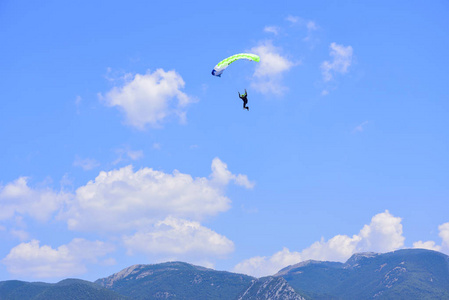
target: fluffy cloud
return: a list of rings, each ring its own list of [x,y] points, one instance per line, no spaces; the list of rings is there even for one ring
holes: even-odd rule
[[[445,249],[449,254],[449,222],[443,224],[438,227],[440,232],[439,231],[439,236],[440,236],[442,240],[442,244]]]
[[[270,257],[265,257],[259,256],[251,258],[240,263],[235,266],[233,271],[239,273],[250,274],[256,277],[260,277],[268,275],[272,275],[279,271],[282,268],[289,265],[295,264],[302,260],[301,254],[297,252],[290,252],[287,248],[283,248],[283,250],[276,253]]]
[[[254,182],[249,181],[246,175],[239,174],[237,175],[232,174],[228,169],[227,165],[218,158],[214,158],[211,166],[212,172],[211,177],[212,181],[217,183],[221,185],[228,185],[231,180],[236,184],[250,189],[254,187]]]
[[[442,244],[441,245],[437,245],[434,241],[425,241],[427,242],[420,241],[413,243],[413,248],[421,248],[430,250],[441,251],[446,253],[449,254],[449,222],[443,224],[438,227],[439,231],[439,235],[442,240]]]
[[[29,187],[27,181],[27,177],[21,177],[16,180],[4,186],[0,186],[0,221],[11,219],[15,216],[29,216],[40,221],[45,221],[49,219],[51,215],[62,208],[63,204],[67,202],[70,199],[71,195],[63,192],[56,192],[48,188],[42,189],[34,189]]]
[[[441,251],[441,246],[435,245],[437,244],[433,241],[429,241],[423,242],[424,241],[420,241],[413,243],[413,248],[419,248],[424,249],[437,251]]]
[[[357,246],[356,252],[368,251],[381,252],[387,252],[401,248],[404,244],[405,239],[402,235],[403,231],[400,217],[395,217],[388,212],[388,210],[383,213],[378,214],[373,217],[370,225],[365,225],[358,235],[361,239]]]
[[[46,245],[40,246],[40,242],[36,240],[26,243],[22,243],[12,249],[8,255],[2,260],[11,274],[27,278],[58,278],[80,274],[86,272],[86,264],[91,263],[98,263],[98,258],[106,255],[114,250],[112,246],[99,241],[92,242],[82,239],[74,239],[69,244],[60,246],[56,249]]]
[[[195,101],[190,97],[180,90],[184,88],[185,83],[180,75],[174,71],[165,71],[162,69],[158,69],[154,72],[143,75],[137,73],[131,81],[128,76],[124,85],[120,87],[115,87],[104,96],[99,93],[99,97],[107,106],[116,106],[125,111],[127,122],[131,125],[143,130],[147,124],[158,128],[167,117],[174,115],[178,116],[182,122],[185,120],[186,106]]]
[[[175,217],[168,217],[164,220],[156,223],[151,230],[138,232],[132,236],[128,236],[124,237],[124,242],[129,254],[139,252],[151,255],[175,255],[179,260],[179,257],[197,257],[222,256],[232,252],[234,248],[233,242],[221,235],[207,228],[202,226],[197,222],[174,218]]]
[[[256,68],[253,78],[252,87],[265,94],[270,94],[282,95],[286,88],[281,84],[282,75],[293,67],[295,64],[280,54],[280,49],[274,46],[271,41],[265,41],[264,43],[251,49],[251,52],[259,55],[261,59]]]
[[[93,180],[78,189],[68,211],[60,216],[67,220],[69,228],[73,230],[83,230],[116,231],[145,228],[168,216],[200,220],[206,216],[211,216],[229,209],[231,201],[224,195],[224,188],[231,180],[240,185],[251,188],[252,184],[245,175],[235,175],[228,171],[226,164],[217,158],[212,161],[212,172],[209,178],[202,177],[194,178],[190,175],[181,173],[176,170],[171,174],[149,168],[145,168],[135,171],[129,166],[108,172],[102,172]]]
[[[330,52],[330,56],[334,59],[331,61],[324,61],[321,65],[322,72],[324,81],[329,81],[333,79],[333,74],[338,73],[343,74],[347,72],[352,62],[353,50],[351,46],[347,46],[339,45],[335,43],[331,43],[330,47],[331,51]]]
[[[401,218],[392,216],[388,211],[373,216],[370,224],[363,227],[358,234],[351,237],[344,235],[338,235],[326,241],[323,239],[314,243],[309,247],[299,252],[291,252],[286,248],[270,257],[253,257],[238,264],[234,269],[237,272],[248,274],[259,277],[273,274],[286,266],[310,259],[316,260],[345,261],[354,253],[367,251],[382,252],[392,251],[402,247],[404,243],[404,238],[402,235],[402,229]]]

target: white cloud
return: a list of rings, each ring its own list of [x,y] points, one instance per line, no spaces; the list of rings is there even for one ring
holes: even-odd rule
[[[76,95],[75,104],[77,107],[81,104],[82,100],[82,97],[78,95],[77,97]]]
[[[413,243],[413,248],[420,248],[438,251],[441,251],[447,254],[449,254],[449,222],[439,225],[438,230],[439,228],[439,235],[442,240],[442,244],[441,245],[437,245],[434,241],[425,241],[427,242],[420,241]]]
[[[180,75],[174,71],[165,71],[162,69],[158,69],[154,72],[143,75],[137,73],[131,81],[128,77],[123,86],[119,87],[115,87],[104,96],[99,93],[99,97],[107,106],[116,106],[125,111],[127,122],[131,125],[143,130],[147,124],[153,127],[160,127],[161,123],[169,117],[173,115],[178,116],[181,121],[185,121],[186,107],[188,104],[194,102],[193,98],[181,91],[185,85],[184,81]]]
[[[293,24],[298,22],[302,19],[296,16],[294,16],[290,15],[286,17],[286,20]]]
[[[235,184],[246,187],[246,188],[250,189],[254,187],[255,183],[248,180],[247,176],[241,174],[235,175],[231,173],[228,169],[227,165],[218,158],[214,158],[212,162],[212,167],[211,165],[212,172],[211,177],[213,181],[218,183],[221,185],[227,185],[230,181],[234,181]]]
[[[134,160],[138,160],[142,158],[143,158],[144,155],[142,150],[132,150],[128,149],[128,152],[127,150],[126,154],[130,159],[136,161]]]
[[[439,225],[438,228],[439,232],[438,236],[439,235],[441,239],[441,245],[437,245],[434,241],[425,241],[427,242],[419,241],[413,243],[413,248],[419,248],[431,250],[440,251],[449,254],[449,222]]]
[[[181,173],[176,170],[170,174],[148,168],[144,168],[134,172],[131,165],[108,172],[102,172],[93,180],[76,190],[76,194],[68,210],[60,217],[67,220],[69,229],[76,230],[118,231],[131,229],[136,230],[145,228],[168,216],[198,220],[228,210],[230,206],[230,199],[225,196],[224,188],[231,180],[238,184],[249,188],[253,185],[244,174],[235,175],[229,172],[225,164],[217,158],[212,161],[212,172],[210,179],[203,177],[194,178],[190,175]]]
[[[115,165],[126,160],[130,160],[135,161],[140,159],[144,157],[144,154],[142,150],[133,150],[126,146],[127,147],[120,148],[115,150],[119,157],[111,164]]]
[[[441,251],[441,246],[435,245],[437,244],[433,241],[429,241],[423,242],[424,241],[420,241],[413,243],[413,248],[419,248],[424,249],[437,251]]]
[[[100,163],[94,159],[87,158],[83,159],[77,156],[76,157],[74,163],[73,161],[73,166],[80,167],[84,170],[86,171],[91,170],[101,165],[100,164]]]
[[[308,20],[310,21],[305,21],[305,26],[307,29],[307,35],[303,40],[303,41],[311,43],[311,46],[314,47],[314,46],[318,41],[318,39],[314,38],[313,37],[313,32],[319,29],[319,27],[314,21]]]
[[[323,76],[324,81],[329,81],[333,79],[333,74],[338,73],[342,74],[347,73],[348,69],[351,65],[352,61],[353,50],[351,46],[347,46],[339,45],[335,43],[331,43],[330,47],[331,51],[330,52],[330,56],[334,59],[331,61],[324,61],[321,65]]]
[[[361,240],[357,247],[357,252],[367,251],[382,252],[386,252],[395,250],[401,248],[404,244],[405,239],[402,235],[403,231],[400,217],[395,217],[388,212],[388,210],[383,213],[378,214],[373,217],[370,225],[365,225],[359,234]]]
[[[364,130],[364,126],[368,124],[369,122],[367,121],[365,121],[355,127],[352,132],[354,133],[359,132],[363,132]]]
[[[251,52],[258,54],[261,58],[260,62],[257,66],[254,75],[256,77],[260,77],[278,75],[284,72],[289,70],[294,64],[280,54],[280,49],[274,46],[271,41],[265,41],[264,43],[258,46],[251,49]]]
[[[276,26],[267,26],[265,27],[264,28],[264,32],[271,33],[275,35],[278,35],[280,30],[280,28]]]
[[[23,230],[12,229],[11,231],[10,229],[10,234],[15,237],[19,239],[21,241],[25,241],[29,239],[29,233]]]
[[[300,252],[291,252],[286,248],[270,257],[253,257],[238,264],[234,270],[238,272],[260,277],[273,274],[286,266],[310,259],[317,260],[323,260],[338,261],[345,262],[353,253],[370,251],[379,252],[386,252],[395,250],[404,246],[404,238],[402,235],[402,229],[401,218],[392,216],[387,210],[374,216],[369,225],[365,225],[360,231],[358,235],[354,235],[350,237],[346,235],[337,235],[327,241],[323,239],[314,243],[310,246]]]
[[[298,263],[302,260],[300,253],[296,252],[290,252],[287,248],[283,248],[283,250],[276,253],[270,257],[263,257],[259,256],[248,259],[238,264],[234,267],[233,271],[239,273],[249,274],[256,277],[260,277],[268,275],[272,275],[278,272],[282,268],[286,266]]]
[[[354,253],[356,249],[357,243],[361,241],[360,236],[355,235],[351,237],[344,235],[338,235],[327,241],[323,239],[314,243],[308,248],[304,249],[301,253],[303,257],[303,260],[311,259],[320,260],[344,261],[350,257]]]
[[[61,209],[64,203],[68,201],[71,196],[70,194],[62,192],[55,192],[49,188],[39,189],[29,188],[26,177],[21,177],[16,180],[4,186],[0,186],[0,220],[5,220],[12,219],[16,216],[29,216],[40,221],[45,221],[49,219],[52,214]]]
[[[280,49],[274,46],[271,41],[266,41],[258,46],[251,49],[250,52],[260,55],[260,62],[256,65],[256,69],[253,78],[252,87],[264,94],[270,94],[282,95],[286,89],[282,84],[282,75],[296,65],[285,57],[280,54]]]
[[[74,239],[69,244],[60,246],[56,249],[46,245],[40,246],[40,242],[36,240],[26,243],[22,243],[12,249],[6,257],[2,260],[11,274],[28,278],[57,278],[76,275],[86,272],[86,263],[98,263],[98,258],[106,255],[114,250],[112,246],[99,241],[92,242],[82,239]]]
[[[76,96],[75,101],[76,111],[78,115],[80,112],[79,108],[80,108],[82,101],[82,97],[78,95],[79,96]]]
[[[446,253],[449,253],[449,222],[443,224],[438,227],[439,231],[439,236],[441,237],[442,241],[442,246],[445,249]]]
[[[318,29],[318,27],[314,21],[308,21],[306,25],[307,28],[309,32],[312,31],[314,31]]]
[[[179,219],[172,217],[168,217],[164,220],[156,223],[151,230],[138,232],[132,236],[128,236],[124,237],[124,243],[130,255],[135,252],[139,252],[151,255],[176,256],[176,259],[184,258],[193,256],[202,258],[212,256],[223,256],[230,253],[234,250],[234,245],[232,241],[208,228],[201,226],[198,222]]]

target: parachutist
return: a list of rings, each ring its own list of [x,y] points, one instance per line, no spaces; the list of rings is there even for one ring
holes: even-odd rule
[[[238,92],[239,96],[243,101],[243,109],[247,109],[249,112],[249,108],[250,107],[246,106],[248,102],[247,97],[247,92],[245,88],[245,92],[242,96],[240,93],[241,92]]]

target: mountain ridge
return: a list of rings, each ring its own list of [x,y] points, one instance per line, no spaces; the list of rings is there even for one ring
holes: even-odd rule
[[[51,299],[230,299],[250,300],[263,299],[281,300],[338,299],[449,299],[449,256],[439,252],[425,249],[402,249],[382,254],[370,252],[358,253],[351,256],[345,263],[337,262],[310,260],[287,266],[271,276],[256,278],[248,275],[216,270],[183,262],[175,261],[156,264],[136,264],[123,269],[107,277],[98,279],[94,282],[68,278],[54,284],[39,282],[32,283],[16,280],[0,281],[0,299],[28,299],[32,300]]]

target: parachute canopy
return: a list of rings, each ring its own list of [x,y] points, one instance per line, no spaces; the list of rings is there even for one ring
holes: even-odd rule
[[[260,57],[258,55],[249,53],[239,53],[241,54],[236,54],[229,57],[223,60],[216,65],[212,71],[212,75],[221,77],[220,76],[228,66],[235,61],[241,59],[245,59],[253,61],[258,62],[260,61]]]

